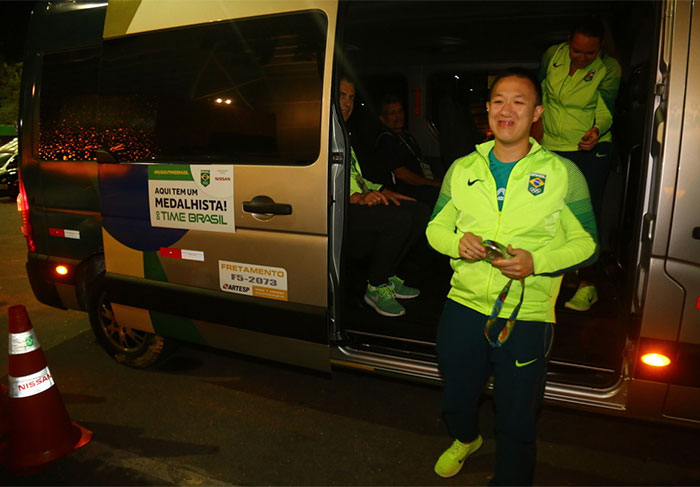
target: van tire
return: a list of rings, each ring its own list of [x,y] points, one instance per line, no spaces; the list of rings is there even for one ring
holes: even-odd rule
[[[162,336],[120,325],[116,321],[108,295],[104,288],[104,274],[100,274],[90,286],[91,291],[88,302],[88,314],[93,332],[102,348],[118,362],[129,367],[140,368],[146,368],[163,361],[169,354],[172,344]]]

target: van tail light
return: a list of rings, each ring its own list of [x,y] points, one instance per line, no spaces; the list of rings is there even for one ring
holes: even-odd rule
[[[17,209],[20,214],[22,219],[21,230],[26,240],[29,251],[34,253],[36,250],[36,245],[33,238],[32,229],[29,211],[29,204],[24,184],[20,172],[19,183],[19,193],[17,199]]]

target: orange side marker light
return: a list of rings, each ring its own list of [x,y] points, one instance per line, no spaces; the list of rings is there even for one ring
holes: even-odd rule
[[[642,356],[641,359],[642,362],[648,365],[656,367],[663,367],[667,366],[672,362],[669,358],[662,354],[656,353],[649,353]]]

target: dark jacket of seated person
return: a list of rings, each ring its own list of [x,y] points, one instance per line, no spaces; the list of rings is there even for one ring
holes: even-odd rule
[[[431,206],[435,203],[441,183],[439,180],[435,179],[430,169],[430,165],[424,160],[421,149],[413,136],[404,129],[405,119],[403,108],[400,101],[392,97],[385,97],[382,103],[380,119],[382,123],[382,130],[376,139],[374,158],[378,163],[383,165],[386,172],[390,173],[396,190],[401,193],[409,195]]]

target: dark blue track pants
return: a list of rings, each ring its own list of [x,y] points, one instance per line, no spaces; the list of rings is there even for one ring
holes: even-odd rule
[[[437,346],[439,366],[445,382],[443,401],[443,415],[451,435],[465,443],[473,441],[479,435],[478,418],[478,403],[489,378],[493,374],[497,446],[495,475],[491,485],[528,485],[532,483],[536,458],[535,427],[536,415],[543,396],[546,377],[546,366],[553,338],[553,323],[518,321],[509,338],[501,348],[493,349],[482,333],[489,317],[448,299],[442,314],[437,337]],[[506,320],[499,318],[493,326],[498,329],[504,326]]]
[[[600,142],[593,150],[587,151],[583,150],[575,151],[554,151],[558,154],[574,162],[584,175],[587,183],[595,216],[599,242],[601,237],[604,192],[611,164],[613,146],[611,142]],[[599,261],[587,267],[579,269],[579,275],[581,279],[592,282],[600,281],[602,272],[601,267],[603,262]]]

